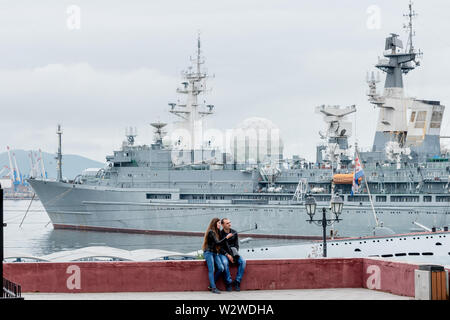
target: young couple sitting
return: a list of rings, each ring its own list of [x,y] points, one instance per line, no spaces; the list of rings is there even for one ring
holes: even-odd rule
[[[223,275],[227,291],[232,291],[232,286],[234,285],[236,291],[240,291],[240,285],[244,272],[246,264],[245,260],[238,255],[239,245],[239,241],[237,232],[231,228],[231,221],[225,217],[221,220],[218,218],[213,218],[210,223],[206,231],[202,248],[208,269],[208,275],[210,284],[209,288],[212,293],[222,293],[216,288],[216,283],[220,276]],[[233,282],[231,276],[229,269],[229,265],[234,263],[238,265],[238,269],[236,277]]]

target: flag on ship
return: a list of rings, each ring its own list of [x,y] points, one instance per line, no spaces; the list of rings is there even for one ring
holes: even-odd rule
[[[355,159],[355,167],[354,171],[352,187],[351,194],[353,197],[353,194],[358,192],[360,186],[359,183],[359,179],[363,177],[364,177],[364,171],[363,171],[358,155]]]

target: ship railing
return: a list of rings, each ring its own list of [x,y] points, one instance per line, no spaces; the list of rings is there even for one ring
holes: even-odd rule
[[[1,298],[14,299],[23,299],[21,295],[21,286],[7,279],[3,278],[2,291],[2,293]]]

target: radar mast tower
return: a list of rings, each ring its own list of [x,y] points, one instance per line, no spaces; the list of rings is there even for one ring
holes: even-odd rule
[[[403,49],[403,44],[398,35],[393,33],[385,39],[385,51],[383,52],[384,58],[379,58],[375,67],[386,73],[386,77],[383,94],[379,96],[376,92],[376,81],[373,77],[368,80],[370,91],[368,95],[370,102],[376,106],[379,110],[377,129],[372,150],[373,151],[384,151],[388,142],[394,142],[402,149],[405,144],[408,130],[407,111],[411,103],[411,99],[404,97],[403,74],[406,74],[420,65],[418,57],[422,54],[414,49],[413,42],[414,31],[413,28],[413,18],[417,16],[412,7],[413,3],[409,1],[409,13],[404,15],[408,18],[408,23],[404,26],[408,31],[409,35],[407,45]]]
[[[191,150],[202,148],[203,124],[203,118],[209,115],[213,114],[214,105],[199,104],[198,99],[199,95],[204,93],[207,91],[206,80],[208,76],[206,72],[202,70],[202,65],[206,62],[202,56],[200,35],[199,31],[197,39],[197,50],[195,58],[191,58],[192,65],[187,70],[182,72],[183,82],[181,83],[183,87],[177,89],[177,93],[186,95],[185,103],[169,103],[170,108],[169,112],[181,118],[181,127],[189,132],[190,136],[189,146]]]
[[[413,40],[413,36],[415,36],[415,32],[413,29],[413,18],[417,17],[417,16],[416,12],[412,9],[413,4],[412,0],[410,0],[409,5],[409,12],[406,14],[404,14],[404,17],[408,18],[407,24],[404,25],[404,28],[407,30],[408,34],[408,39],[407,44],[405,50],[406,53],[413,53],[414,51]]]
[[[57,162],[57,181],[62,181],[62,140],[61,142],[62,132],[63,134],[60,123],[59,125],[58,123],[57,127],[58,143],[58,150],[56,158]]]

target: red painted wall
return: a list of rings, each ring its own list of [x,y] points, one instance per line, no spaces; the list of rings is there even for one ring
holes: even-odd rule
[[[208,284],[207,268],[204,260],[197,261],[166,261],[144,262],[85,262],[63,263],[4,263],[5,278],[21,285],[23,292],[99,292],[198,291],[207,290]],[[241,286],[242,290],[304,289],[329,288],[367,288],[394,293],[400,295],[414,296],[414,271],[417,265],[372,259],[329,259],[255,260],[247,261],[247,266]],[[231,272],[234,279],[236,272],[236,267],[232,267]],[[223,281],[219,280],[218,287],[224,289]]]
[[[409,263],[386,261],[388,260],[374,259],[363,259],[363,287],[365,288],[383,291],[398,295],[415,297],[415,270],[418,269],[418,265]]]

